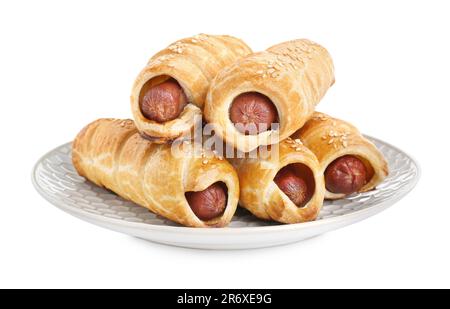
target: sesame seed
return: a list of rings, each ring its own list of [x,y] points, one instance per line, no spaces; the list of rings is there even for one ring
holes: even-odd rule
[[[295,142],[299,144],[300,142],[301,144],[301,140],[299,139],[295,139]]]
[[[329,140],[328,143],[328,144],[332,144],[334,142],[334,138],[333,138]]]
[[[327,139],[327,136],[323,135],[325,136],[322,136],[322,139],[325,140]]]
[[[208,160],[204,160],[203,159],[202,164],[206,165],[208,162]]]
[[[347,141],[345,141],[342,143],[344,147],[347,147],[348,145]]]
[[[276,70],[272,68],[272,69],[267,70],[267,73],[270,74],[274,73],[275,71]]]
[[[294,150],[299,151],[301,150],[301,147],[298,147]]]

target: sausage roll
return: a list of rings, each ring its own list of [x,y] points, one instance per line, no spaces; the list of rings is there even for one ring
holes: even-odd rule
[[[175,144],[156,144],[142,138],[138,132],[132,120],[100,119],[85,127],[78,135],[73,142],[73,163],[79,174],[96,184],[111,190],[123,197],[149,209],[153,212],[185,226],[196,227],[218,227],[227,226],[236,210],[239,196],[239,184],[236,172],[228,162],[205,151],[201,147],[196,147],[190,142],[186,141],[180,144],[175,149]]]
[[[292,138],[299,138],[316,156],[320,163],[320,172],[324,173],[326,190],[325,195],[325,199],[339,199],[356,192],[365,192],[373,189],[387,177],[388,173],[388,165],[384,157],[374,144],[361,135],[358,129],[349,123],[329,116],[323,113],[315,112],[312,117],[302,128],[292,135]]]
[[[279,144],[271,145],[265,154],[259,153],[258,157],[254,158],[230,159],[239,174],[240,188],[240,205],[248,210],[261,219],[278,221],[284,223],[297,223],[315,220],[319,213],[323,204],[325,187],[323,178],[318,161],[312,152],[307,149],[298,139],[287,138]]]
[[[212,82],[206,100],[204,114],[207,121],[211,123],[217,133],[228,143],[243,152],[249,152],[261,145],[273,144],[285,139],[301,127],[311,117],[316,105],[334,82],[334,69],[332,59],[325,48],[308,40],[303,39],[286,42],[272,47],[263,52],[255,53],[241,59],[223,69]]]
[[[152,57],[145,68],[140,72],[133,86],[131,96],[131,108],[136,125],[141,134],[154,142],[162,143],[190,133],[196,123],[201,125],[204,101],[211,81],[222,68],[234,62],[253,51],[241,40],[231,36],[221,35],[211,35],[201,34],[196,36],[180,40],[172,44]]]

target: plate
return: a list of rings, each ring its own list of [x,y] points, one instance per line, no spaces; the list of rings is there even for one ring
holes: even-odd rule
[[[206,249],[243,249],[267,247],[300,241],[363,220],[384,210],[398,201],[414,188],[420,176],[420,169],[418,163],[406,153],[387,143],[371,137],[367,137],[383,152],[389,164],[390,174],[383,183],[378,186],[376,190],[359,194],[355,194],[343,199],[334,201],[325,201],[317,221],[295,224],[284,224],[262,221],[253,216],[243,208],[239,208],[229,226],[225,228],[204,229],[184,227],[152,213],[145,208],[119,197],[112,192],[96,186],[78,175],[71,162],[71,143],[65,144],[49,152],[38,161],[33,170],[32,179],[34,186],[44,198],[57,207],[81,219],[99,226],[155,242],[176,246]]]

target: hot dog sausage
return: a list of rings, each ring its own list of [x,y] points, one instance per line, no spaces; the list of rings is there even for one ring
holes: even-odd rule
[[[164,82],[148,88],[144,87],[143,92],[140,98],[140,108],[142,113],[146,118],[160,123],[176,119],[182,111],[187,103],[187,98],[183,90],[176,80],[172,79],[169,79]]]
[[[188,192],[185,194],[188,202],[192,210],[199,219],[206,221],[210,220],[219,216],[224,212],[226,205],[227,201],[227,197],[226,186],[222,183],[214,183],[203,191],[193,192]]]
[[[242,133],[248,135],[254,135],[267,130],[271,127],[271,124],[276,122],[278,117],[276,108],[270,99],[266,96],[256,92],[247,92],[249,93],[244,93],[238,96],[233,100],[230,110],[230,120],[235,124],[237,129]]]
[[[346,155],[335,160],[328,166],[325,172],[325,181],[327,190],[334,193],[350,194],[359,191],[366,183],[366,176],[367,172],[364,164],[356,156]]]
[[[288,167],[283,167],[277,174],[274,179],[274,181],[278,186],[289,198],[294,204],[300,207],[304,205],[308,200],[308,187],[306,181],[302,178],[297,175],[293,170]]]

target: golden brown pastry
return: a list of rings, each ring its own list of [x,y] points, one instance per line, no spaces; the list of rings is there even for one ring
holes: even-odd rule
[[[257,158],[229,159],[239,174],[240,188],[240,205],[248,210],[261,219],[278,221],[284,223],[297,223],[315,220],[321,209],[324,198],[324,179],[317,160],[313,153],[301,144],[300,140],[295,140],[288,138],[280,143],[270,146],[266,154],[260,154]]]
[[[183,225],[193,227],[219,227],[226,226],[230,221],[236,209],[239,195],[239,184],[237,174],[228,162],[209,153],[187,141],[176,146],[167,144],[160,145],[144,139],[140,136],[132,120],[106,119],[99,119],[85,127],[78,135],[73,143],[73,163],[78,173],[98,185],[109,189],[123,197],[149,209],[153,212]]]
[[[207,91],[211,81],[222,68],[234,62],[253,51],[241,40],[231,36],[221,35],[211,35],[201,34],[193,37],[182,39],[172,44],[152,57],[145,68],[139,74],[133,86],[131,96],[131,106],[133,115],[137,128],[144,136],[158,143],[162,143],[190,133],[196,123],[201,125],[203,107]]]
[[[285,139],[301,127],[310,118],[317,104],[325,94],[328,89],[334,82],[334,69],[332,59],[325,48],[308,40],[302,39],[287,42],[276,45],[263,52],[255,53],[239,60],[223,69],[212,82],[208,94],[205,105],[204,113],[206,120],[212,124],[217,134],[222,137],[225,141],[241,151],[248,152],[262,145],[273,144]],[[279,128],[275,127],[278,122]]]
[[[386,161],[382,154],[373,143],[362,136],[358,129],[349,123],[329,116],[323,113],[315,112],[310,120],[298,131],[292,135],[292,138],[299,138],[317,157],[320,163],[320,172],[324,173],[326,189],[325,196],[326,199],[339,199],[356,192],[365,192],[374,189],[377,185],[383,181],[388,174],[388,166]]]

